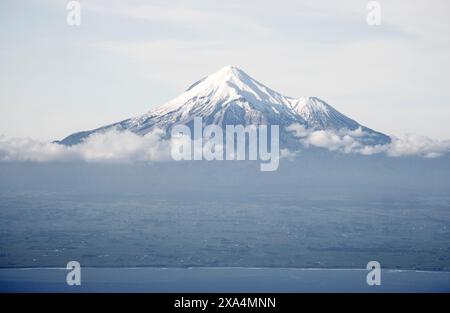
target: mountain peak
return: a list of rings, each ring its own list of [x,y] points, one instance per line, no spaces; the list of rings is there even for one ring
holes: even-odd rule
[[[240,82],[247,83],[252,80],[253,80],[249,75],[242,70],[234,66],[229,65],[227,66],[221,68],[221,69],[207,77],[208,78],[213,82],[219,83],[230,82]]]
[[[79,142],[93,133],[113,129],[128,130],[138,134],[144,135],[157,128],[163,130],[167,133],[176,124],[190,125],[194,117],[202,117],[206,124],[225,125],[279,125],[282,130],[284,140],[289,141],[292,134],[286,132],[286,127],[296,123],[304,125],[308,128],[334,130],[345,129],[354,130],[360,127],[367,132],[374,143],[385,143],[390,141],[389,137],[365,127],[336,110],[324,101],[316,97],[301,97],[297,99],[285,96],[271,89],[254,79],[238,67],[228,65],[196,82],[176,98],[142,115],[96,129],[73,134],[65,138],[62,143],[71,145]]]
[[[191,85],[185,92],[188,92],[194,89],[194,88],[198,90],[207,87],[205,86],[218,85],[223,84],[227,82],[248,80],[252,78],[242,70],[234,66],[229,65],[223,67],[217,71],[205,77]]]
[[[171,101],[151,112],[159,115],[178,110],[183,107],[185,109],[190,110],[189,104],[199,104],[195,99],[208,99],[208,103],[218,103],[223,104],[235,101],[245,101],[253,105],[258,107],[270,105],[289,105],[293,99],[282,95],[259,82],[237,67],[229,65],[221,68],[216,72],[207,76],[193,84],[183,93]]]
[[[238,72],[242,72],[244,71],[239,68],[235,66],[231,65],[228,65],[223,67],[217,72],[234,72],[234,73]]]

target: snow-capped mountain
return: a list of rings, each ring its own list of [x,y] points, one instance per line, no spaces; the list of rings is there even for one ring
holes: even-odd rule
[[[66,145],[75,145],[93,133],[107,131],[111,129],[126,130],[142,135],[146,134],[157,128],[162,129],[168,136],[172,127],[178,124],[184,124],[192,127],[194,117],[202,117],[205,124],[230,125],[280,125],[281,143],[295,142],[292,133],[285,130],[287,126],[297,123],[302,125],[306,128],[312,128],[320,130],[339,130],[343,129],[354,130],[360,128],[368,135],[364,137],[365,144],[384,144],[390,142],[390,137],[363,126],[339,112],[321,99],[314,97],[306,97],[294,98],[285,96],[267,87],[254,79],[238,68],[231,66],[226,66],[218,71],[196,82],[180,95],[174,99],[161,106],[151,110],[145,114],[92,130],[73,133],[59,142]]]

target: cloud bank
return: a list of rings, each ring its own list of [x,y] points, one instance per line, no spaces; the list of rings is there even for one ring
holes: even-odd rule
[[[371,146],[362,143],[361,139],[365,134],[361,128],[354,130],[348,130],[342,129],[337,131],[325,130],[319,130],[307,129],[302,125],[298,124],[294,124],[287,127],[287,130],[293,133],[304,147],[308,147],[312,146],[327,149],[331,151],[339,151],[345,153],[355,153],[365,155],[370,155],[382,153],[392,157],[411,156],[418,156],[428,158],[438,157],[450,152],[450,140],[435,140],[424,136],[412,135],[407,135],[403,138],[391,137],[392,141],[388,144]]]
[[[66,146],[61,144],[45,142],[32,139],[20,138],[7,138],[4,136],[0,136],[0,160],[5,161],[33,161],[38,162],[61,161],[72,161],[103,162],[118,163],[140,161],[162,161],[170,159],[170,141],[162,139],[162,131],[156,130],[144,136],[140,136],[128,131],[122,131],[112,130],[107,132],[94,134],[90,136],[80,144],[72,146]]]
[[[158,129],[142,137],[129,131],[112,130],[102,133],[95,133],[78,145],[70,146],[27,138],[10,138],[0,135],[0,161],[62,162],[73,161],[119,163],[165,161],[172,160],[171,149],[180,143],[176,140],[163,139],[163,131]],[[332,151],[344,153],[354,153],[363,155],[384,154],[390,157],[415,156],[430,158],[438,157],[450,152],[450,140],[441,141],[422,136],[408,135],[402,138],[391,137],[393,141],[389,144],[370,146],[362,143],[361,138],[366,135],[362,129],[331,131],[307,129],[302,125],[294,124],[286,128],[299,140],[299,142],[304,148],[313,147],[323,148]],[[280,152],[280,157],[290,160],[296,158],[298,152],[283,148]]]

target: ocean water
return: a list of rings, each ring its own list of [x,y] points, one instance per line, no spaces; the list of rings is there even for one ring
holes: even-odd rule
[[[381,270],[379,285],[367,285],[366,278],[368,271],[360,269],[309,269],[287,268],[238,268],[234,267],[220,268],[215,267],[187,268],[167,268],[149,267],[129,268],[125,267],[103,268],[82,267],[80,273],[80,285],[74,285],[70,286],[66,284],[66,276],[69,272],[64,268],[0,268],[0,292],[160,292],[192,292],[204,293],[255,292],[362,292],[366,293],[387,292],[450,292],[450,272]]]
[[[65,267],[68,261],[76,260],[86,267],[160,267],[183,268],[192,267],[335,268],[364,269],[369,261],[378,261],[383,268],[437,271],[450,271],[450,224],[449,161],[364,159],[332,158],[324,160],[306,159],[301,162],[282,163],[277,173],[260,173],[258,164],[217,165],[156,164],[146,165],[0,164],[0,268]]]
[[[368,261],[376,260],[388,268],[450,270],[450,215],[448,211],[450,198],[413,199],[400,201],[359,201],[352,199],[300,199],[292,195],[248,194],[242,197],[231,197],[225,193],[204,195],[180,194],[168,196],[158,195],[94,195],[70,193],[4,194],[0,196],[0,267],[62,267],[70,260],[76,260],[85,266],[106,267],[154,266],[159,267],[217,267],[275,267],[364,268]]]

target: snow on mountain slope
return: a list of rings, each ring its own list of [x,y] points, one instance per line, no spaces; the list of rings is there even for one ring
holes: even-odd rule
[[[319,130],[333,130],[337,131],[343,129],[352,131],[361,128],[362,132],[367,134],[367,136],[361,138],[361,142],[368,145],[383,144],[389,143],[390,139],[388,136],[361,125],[357,122],[341,113],[328,104],[324,101],[316,97],[303,97],[305,96],[299,98],[292,108],[307,122],[307,126]]]
[[[287,97],[267,87],[254,79],[238,68],[231,66],[226,66],[218,71],[196,82],[180,95],[174,99],[161,106],[151,110],[145,114],[93,130],[75,133],[63,139],[60,143],[67,145],[75,145],[93,133],[106,131],[111,129],[128,130],[137,134],[144,135],[157,128],[162,129],[168,135],[172,127],[177,124],[192,126],[194,117],[202,117],[205,124],[230,125],[280,125],[281,142],[289,142],[291,135],[284,129],[290,125],[296,123],[303,125],[307,128],[338,130],[343,129],[354,130],[360,127],[368,134],[366,142],[370,144],[388,143],[391,138],[363,126],[342,114],[320,99],[315,97],[302,97],[298,99]]]
[[[339,112],[329,105],[320,99],[316,97],[300,97],[297,102],[293,107],[300,115],[303,118],[308,122],[308,126],[313,127],[319,129],[334,129],[347,128],[352,130],[358,128],[359,124],[355,121],[351,119]]]

